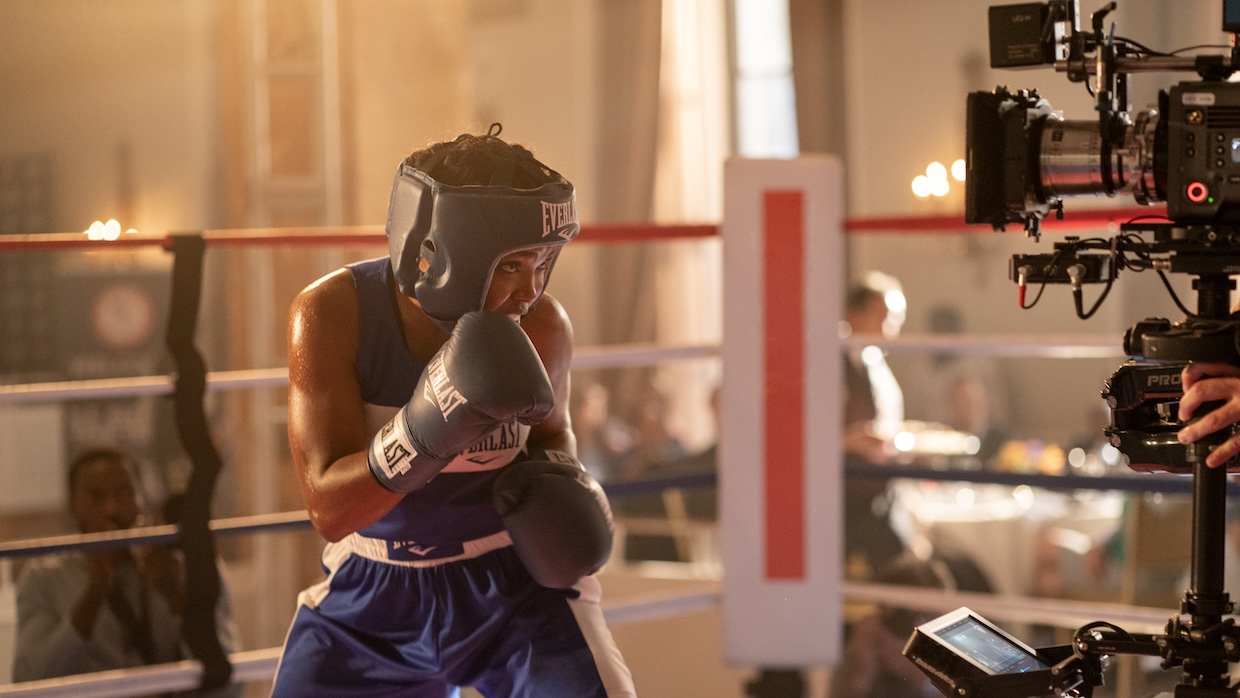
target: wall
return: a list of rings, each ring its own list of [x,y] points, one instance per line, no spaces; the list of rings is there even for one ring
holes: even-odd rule
[[[85,230],[93,220],[121,216],[123,207],[131,214],[122,225],[157,231],[203,227],[210,209],[211,139],[210,101],[212,93],[208,44],[210,21],[208,1],[111,0],[101,3],[84,0],[10,0],[0,4],[0,95],[5,95],[0,115],[0,157],[49,151],[54,157],[55,231]]]

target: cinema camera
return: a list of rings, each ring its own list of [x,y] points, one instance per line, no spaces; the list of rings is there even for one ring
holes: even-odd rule
[[[1240,273],[1240,84],[1227,81],[1240,66],[1240,0],[1222,0],[1222,29],[1232,37],[1226,54],[1185,56],[1159,53],[1103,28],[1114,1],[1090,15],[1090,28],[1082,32],[1076,0],[990,7],[989,11],[991,66],[1005,68],[1052,65],[1074,82],[1086,83],[1098,115],[1091,120],[1067,121],[1033,90],[970,93],[967,104],[966,222],[1002,230],[1016,222],[1037,239],[1042,220],[1053,211],[1062,218],[1065,197],[1130,195],[1140,204],[1166,203],[1166,213],[1128,221],[1112,239],[1066,237],[1051,253],[1013,256],[1009,273],[1020,289],[1021,307],[1033,307],[1047,284],[1070,284],[1079,318],[1092,317],[1122,269],[1155,270],[1186,319],[1175,323],[1163,318],[1148,319],[1127,330],[1123,343],[1129,359],[1106,381],[1102,393],[1112,411],[1106,434],[1133,469],[1189,474],[1193,476],[1193,539],[1190,588],[1161,635],[1133,634],[1102,620],[1079,628],[1068,646],[1033,650],[966,608],[917,627],[903,651],[944,694],[960,698],[1010,698],[1051,695],[1090,696],[1103,679],[1103,658],[1117,654],[1161,656],[1163,669],[1183,668],[1174,697],[1240,697],[1240,684],[1228,686],[1228,663],[1240,661],[1240,631],[1229,617],[1234,608],[1223,586],[1224,520],[1227,468],[1207,468],[1204,457],[1234,432],[1235,425],[1188,447],[1177,442],[1180,371],[1190,360],[1240,364],[1240,316],[1228,312],[1234,274]],[[1126,83],[1131,72],[1186,71],[1199,77],[1160,92],[1157,111],[1131,112]],[[1184,273],[1195,276],[1196,313],[1185,308],[1165,274]],[[1087,311],[1082,286],[1105,285]],[[1040,286],[1027,306],[1025,293],[1029,284]]]

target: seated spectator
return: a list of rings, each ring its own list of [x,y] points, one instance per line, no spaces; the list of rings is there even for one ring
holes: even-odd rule
[[[679,517],[695,521],[715,521],[717,517],[717,487],[713,482],[699,485],[667,488],[661,491],[633,494],[612,498],[612,508],[617,514],[628,517],[651,517],[670,521]],[[706,479],[717,475],[718,443],[717,439],[704,449],[652,464],[646,470],[646,477],[655,479],[688,477]],[[653,534],[629,533],[625,539],[624,559],[643,560],[686,561],[672,534]],[[711,412],[717,425],[720,407],[720,392],[717,387],[710,395]]]
[[[178,550],[167,546],[138,546],[66,553],[31,562],[22,570],[17,589],[18,632],[13,671],[14,681],[26,681],[176,661],[191,657],[181,641],[180,616],[183,604],[184,572]],[[139,497],[127,455],[111,448],[98,448],[85,451],[70,463],[68,475],[69,511],[80,533],[94,533],[134,528],[140,517]],[[222,594],[216,611],[224,652],[235,650],[235,633],[227,613],[226,595]],[[241,685],[229,685],[210,695],[240,695]]]
[[[949,384],[947,397],[948,409],[947,426],[978,437],[979,441],[979,449],[976,456],[984,464],[989,462],[999,451],[1003,444],[1010,440],[1010,434],[993,419],[990,397],[981,377],[961,375]]]
[[[632,449],[633,439],[632,429],[611,414],[609,390],[602,383],[588,383],[578,390],[574,388],[571,412],[572,422],[577,439],[577,451],[580,460],[590,475],[602,483],[615,476],[626,453]]]
[[[667,398],[659,388],[652,384],[644,385],[638,398],[633,427],[634,439],[630,449],[620,460],[619,475],[621,479],[642,479],[650,476],[649,471],[659,464],[684,457],[686,453],[683,445],[677,436],[669,431],[667,421]]]

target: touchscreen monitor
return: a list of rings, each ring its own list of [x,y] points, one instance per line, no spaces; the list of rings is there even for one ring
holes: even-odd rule
[[[993,625],[967,608],[962,608],[917,627],[920,631],[990,675],[1000,675],[1048,669],[1032,649]]]

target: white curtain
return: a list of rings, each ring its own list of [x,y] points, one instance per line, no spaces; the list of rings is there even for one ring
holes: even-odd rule
[[[660,114],[654,205],[656,222],[719,223],[722,219],[723,164],[730,151],[730,116],[727,9],[726,0],[664,0],[660,76]],[[708,243],[688,242],[661,244],[655,274],[657,301],[656,333],[659,344],[715,344],[722,340],[721,275],[721,243],[716,239]],[[692,450],[708,445],[715,437],[715,424],[709,405],[710,394],[719,381],[718,361],[669,363],[659,368],[655,383],[668,398],[668,426]]]

